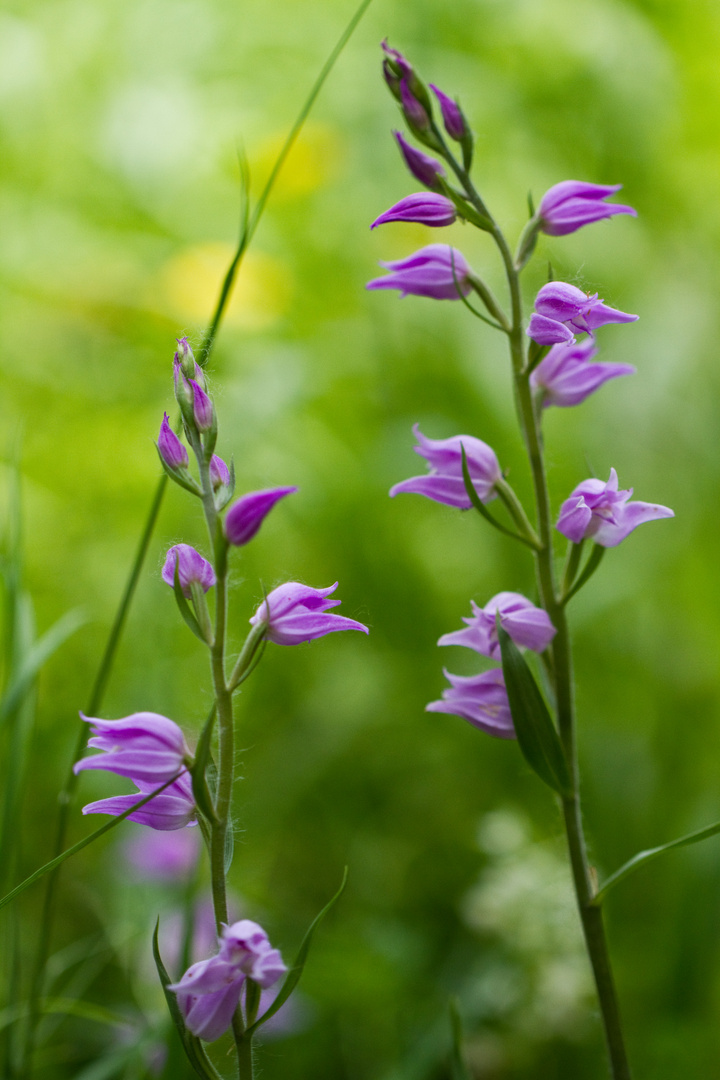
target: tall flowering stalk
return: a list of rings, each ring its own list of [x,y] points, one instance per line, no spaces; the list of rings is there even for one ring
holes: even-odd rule
[[[535,515],[529,515],[505,479],[492,449],[472,435],[430,440],[416,425],[417,451],[430,465],[430,474],[396,483],[389,494],[415,493],[461,509],[473,507],[494,526],[531,549],[535,565],[540,607],[515,593],[500,593],[481,608],[474,604],[465,628],[442,636],[439,645],[461,645],[502,665],[470,677],[446,673],[450,686],[427,710],[459,715],[487,734],[506,739],[516,737],[527,761],[560,798],[578,908],[597,989],[614,1080],[629,1080],[630,1072],[600,904],[609,886],[632,868],[623,868],[600,890],[589,865],[581,813],[571,648],[566,611],[568,602],[596,570],[607,547],[615,546],[641,523],[673,515],[661,505],[629,501],[632,491],[619,489],[614,469],[607,483],[592,478],[581,483],[565,501],[554,528],[543,449],[542,420],[546,406],[576,406],[608,380],[635,371],[628,365],[595,362],[598,329],[607,323],[630,323],[638,317],[609,307],[601,299],[564,282],[550,282],[539,291],[527,330],[523,315],[521,273],[533,254],[539,233],[559,237],[618,214],[636,215],[631,207],[607,201],[620,187],[565,180],[547,191],[523,232],[515,252],[472,181],[473,135],[459,104],[433,86],[441,114],[436,120],[429,92],[407,59],[384,42],[383,76],[422,152],[395,133],[403,159],[413,177],[430,191],[406,197],[372,222],[414,221],[441,228],[459,218],[489,234],[502,260],[510,299],[507,311],[456,248],[437,242],[393,263],[382,263],[391,272],[368,283],[368,289],[399,289],[401,294],[460,301],[507,338],[518,416],[533,484]],[[551,713],[520,648],[536,652],[546,669],[555,715]],[[568,539],[564,572],[558,577],[554,561],[558,532]],[[507,513],[507,524],[487,507],[496,497]],[[476,310],[469,297],[476,296],[485,310]],[[583,562],[587,540],[594,544]]]

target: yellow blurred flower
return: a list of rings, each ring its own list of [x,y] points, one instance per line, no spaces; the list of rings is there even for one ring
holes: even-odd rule
[[[230,243],[206,243],[189,247],[170,259],[161,270],[157,284],[158,299],[162,308],[184,322],[207,323],[212,315],[223,279],[234,252]],[[279,320],[288,309],[292,292],[292,280],[290,271],[286,264],[264,252],[250,249],[241,264],[225,317],[227,324],[254,331],[267,329]]]
[[[282,168],[273,190],[273,200],[290,199],[308,194],[337,177],[344,157],[344,145],[339,131],[329,125],[318,123],[308,123],[299,136]],[[250,156],[250,168],[252,188],[256,194],[263,188],[285,140],[287,132],[278,132],[263,139],[254,149]]]

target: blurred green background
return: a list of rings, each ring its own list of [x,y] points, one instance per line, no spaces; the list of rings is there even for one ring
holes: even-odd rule
[[[718,487],[720,478],[717,344],[720,238],[720,92],[717,68],[720,10],[707,0],[675,5],[655,0],[376,0],[331,77],[279,182],[245,265],[211,365],[211,383],[220,416],[219,453],[236,461],[239,491],[292,482],[302,491],[275,511],[257,540],[235,558],[233,634],[238,641],[264,589],[293,578],[321,587],[338,580],[343,613],[370,624],[371,636],[338,635],[295,649],[272,647],[237,703],[241,767],[232,883],[239,911],[261,921],[287,958],[349,864],[348,891],[315,940],[293,1029],[261,1052],[266,1080],[446,1080],[449,1076],[448,998],[460,996],[472,1074],[478,1080],[599,1080],[606,1075],[602,1039],[569,890],[557,807],[512,744],[489,739],[459,719],[422,711],[444,686],[441,666],[470,671],[459,650],[437,650],[435,640],[502,588],[534,593],[531,559],[473,517],[413,497],[387,499],[388,486],[422,469],[412,450],[411,424],[436,439],[467,431],[492,444],[519,492],[529,496],[502,341],[456,304],[364,292],[381,259],[398,258],[427,243],[450,238],[503,296],[499,265],[487,237],[456,225],[445,233],[395,224],[369,233],[371,220],[418,185],[405,173],[390,135],[398,112],[379,75],[379,41],[387,34],[427,78],[460,99],[477,132],[476,182],[513,241],[526,219],[526,198],[565,178],[624,184],[623,198],[640,212],[542,243],[524,279],[528,306],[551,258],[557,274],[642,317],[637,325],[602,330],[602,358],[637,364],[637,376],[611,383],[579,409],[551,410],[545,421],[554,507],[591,471],[605,478],[611,465],[640,498],[673,506],[677,518],[632,535],[572,606],[585,812],[593,859],[605,875],[638,850],[720,818]],[[50,857],[56,802],[95,671],[159,472],[153,440],[172,399],[170,364],[177,335],[199,342],[236,235],[239,208],[238,147],[248,155],[256,194],[307,90],[352,10],[337,0],[123,0],[7,0],[0,15],[0,303],[3,365],[2,452],[6,463],[21,441],[26,578],[40,632],[77,605],[90,620],[52,657],[41,678],[12,882]],[[122,860],[129,823],[66,865],[54,944],[52,993],[71,1004],[45,1021],[37,1080],[156,1076],[165,1007],[148,965],[154,918],[171,919],[178,890],[135,883]],[[657,861],[612,893],[606,912],[631,1055],[639,1080],[720,1077],[720,840]],[[210,702],[204,651],[181,623],[159,569],[170,542],[206,543],[196,505],[180,489],[169,491],[102,711],[108,718],[157,709],[196,733]],[[2,915],[6,976],[19,960],[25,988],[42,890],[36,887]],[[116,779],[84,776],[81,801],[119,790]],[[104,819],[84,820],[73,814],[73,841]],[[18,923],[22,948],[14,960],[7,940]],[[1,498],[8,507],[10,470],[3,464]]]

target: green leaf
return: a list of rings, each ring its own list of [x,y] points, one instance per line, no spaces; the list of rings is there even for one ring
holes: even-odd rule
[[[459,1001],[455,998],[451,998],[449,1005],[452,1036],[452,1049],[451,1070],[452,1080],[472,1080],[463,1057],[463,1032],[462,1021],[459,1009]]]
[[[573,793],[568,767],[560,739],[547,707],[533,676],[524,658],[500,623],[498,618],[497,627],[502,659],[502,664],[512,717],[520,749],[528,763],[541,779],[563,797],[570,797]]]
[[[205,636],[183,593],[179,578],[179,558],[176,558],[175,562],[173,588],[178,608],[182,617],[192,632],[205,644],[207,644]]]
[[[0,909],[4,907],[39,879],[59,866],[67,859],[93,842],[105,833],[116,827],[131,814],[145,805],[178,779],[179,773],[160,787],[144,796],[126,810],[119,814],[87,836],[36,870],[13,889],[0,899]]]
[[[79,610],[72,610],[63,616],[29,648],[18,670],[0,702],[0,722],[5,720],[10,713],[19,705],[43,666],[52,655],[77,629],[86,623],[87,619]]]
[[[527,195],[528,215],[531,220],[535,215],[535,209],[533,197],[531,191],[528,191]]]
[[[588,558],[584,568],[576,582],[565,594],[562,599],[562,605],[566,604],[586,583],[595,572],[599,566],[604,556],[607,549],[603,546],[598,544],[594,544],[590,555]]]
[[[696,843],[720,833],[720,821],[657,847],[639,852],[606,880],[591,902],[595,907],[602,903],[609,891],[617,884],[628,876],[635,870],[667,851]]]
[[[290,968],[277,997],[265,1013],[253,1024],[246,1029],[247,1037],[278,1012],[282,1005],[287,1001],[299,982],[307,959],[313,936],[317,928],[342,895],[346,885],[349,870],[345,867],[342,881],[338,890],[312,922],[306,933],[294,962]]]
[[[216,713],[216,704],[213,704],[197,745],[194,765],[190,771],[194,798],[197,805],[207,819],[214,823],[218,821],[207,781],[206,773],[210,758],[210,746]]]
[[[154,959],[169,1011],[188,1059],[196,1073],[204,1080],[220,1080],[219,1075],[209,1061],[199,1039],[186,1029],[177,1001],[175,993],[167,989],[171,981],[160,955],[158,939],[159,923],[158,917],[153,935],[152,945]]]
[[[530,540],[501,524],[487,509],[478,496],[473,484],[469,471],[464,446],[461,442],[462,471],[466,492],[473,506],[490,524],[501,532],[533,548],[533,545]]]

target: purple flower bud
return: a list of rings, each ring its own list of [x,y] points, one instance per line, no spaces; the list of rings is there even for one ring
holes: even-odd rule
[[[173,589],[176,562],[178,566],[178,577],[183,595],[188,599],[191,595],[191,583],[197,583],[205,593],[216,584],[216,578],[213,566],[190,545],[180,543],[169,548],[166,557],[161,574],[163,581]]]
[[[608,380],[624,375],[636,373],[632,365],[613,363],[591,363],[591,358],[598,352],[593,340],[589,338],[579,344],[556,344],[531,374],[530,381],[533,390],[542,392],[542,403],[545,407],[552,405],[567,407],[579,404]]]
[[[92,725],[93,737],[88,740],[88,746],[102,750],[102,754],[79,760],[74,766],[74,772],[97,769],[106,770],[131,779],[139,786],[143,783],[150,784],[148,791],[169,780],[183,769],[190,754],[181,729],[176,723],[164,716],[151,712],[139,712],[114,721],[88,717],[80,712],[81,719]]]
[[[404,115],[410,127],[422,132],[426,131],[430,125],[430,119],[426,110],[422,104],[414,95],[411,91],[408,85],[408,79],[405,77],[400,80],[400,98],[402,105]]]
[[[366,626],[354,620],[341,616],[327,613],[327,609],[339,605],[340,601],[328,599],[337,587],[338,583],[323,589],[316,589],[293,581],[282,585],[271,592],[250,620],[250,624],[267,623],[266,638],[279,645],[295,645],[320,637],[332,632],[354,629],[366,633],[370,633]]]
[[[371,230],[380,224],[397,221],[418,223],[433,227],[439,227],[452,224],[456,219],[456,209],[451,200],[441,194],[423,193],[416,193],[408,196],[401,200],[376,219],[371,226]]]
[[[392,272],[384,277],[371,280],[367,285],[366,289],[400,289],[401,296],[414,295],[438,299],[458,300],[460,291],[465,296],[472,288],[469,278],[471,270],[461,253],[456,249],[444,244],[430,244],[404,259],[379,264]]]
[[[629,502],[634,489],[618,490],[617,472],[612,467],[608,483],[592,478],[584,481],[574,489],[571,495],[562,505],[556,528],[574,543],[590,538],[603,547],[617,546],[640,524],[654,520],[674,517],[674,512],[665,506],[638,501]]]
[[[386,37],[381,43],[381,47],[385,53],[389,67],[400,77],[412,77],[414,73],[412,66],[403,55],[398,50],[391,48],[388,44]]]
[[[217,455],[213,455],[210,462],[209,470],[211,482],[213,486],[213,490],[217,492],[219,488],[230,485],[231,481],[230,472],[225,462]]]
[[[137,876],[148,880],[171,881],[180,881],[187,880],[195,867],[200,851],[198,831],[191,829],[181,829],[167,835],[144,831],[132,834],[124,843],[122,849],[123,855]]]
[[[191,780],[189,773],[185,772],[173,783],[138,810],[128,815],[128,820],[135,821],[158,831],[171,831],[185,828],[194,821],[196,813]],[[151,783],[138,780],[133,777],[133,781],[139,790],[133,794],[108,798],[88,804],[81,809],[83,814],[99,813],[117,816],[128,810],[144,796],[156,790],[161,785],[155,781]]]
[[[249,920],[243,920],[223,928],[219,952],[216,956],[192,965],[177,983],[167,988],[176,993],[178,1004],[186,1025],[191,1032],[207,1041],[214,1041],[229,1028],[246,979],[250,977],[264,988],[269,987],[288,971],[277,950],[272,948],[265,933],[259,925]]]
[[[400,493],[415,493],[447,505],[468,510],[472,505],[466,490],[462,470],[462,447],[464,447],[469,473],[477,494],[484,504],[496,497],[495,486],[502,476],[498,460],[493,450],[481,440],[471,436],[459,435],[442,440],[429,439],[420,432],[419,425],[415,424],[412,430],[419,445],[414,448],[416,453],[425,458],[431,468],[428,475],[413,477],[394,485],[390,490],[391,498]]]
[[[192,416],[193,406],[193,393],[188,379],[184,373],[181,362],[176,353],[173,364],[174,391],[176,399],[185,419]]]
[[[445,171],[442,165],[435,159],[418,150],[406,141],[401,132],[395,131],[394,134],[408,169],[418,181],[433,191],[438,188],[438,177],[445,177]]]
[[[195,379],[190,379],[189,382],[193,395],[193,413],[195,424],[199,432],[203,433],[209,431],[213,427],[214,419],[214,410],[211,400]]]
[[[186,1026],[193,1034],[209,1042],[216,1040],[230,1027],[233,1015],[238,1005],[246,976],[232,964],[218,955],[191,965],[178,983],[169,985],[168,989],[176,993],[178,1005]]]
[[[478,728],[493,736],[508,739],[516,737],[514,728],[502,670],[494,669],[478,675],[466,677],[454,675],[445,670],[444,674],[451,684],[451,688],[443,690],[442,700],[429,703],[426,707],[426,711],[446,713],[462,717]]]
[[[265,489],[245,494],[230,507],[225,520],[225,533],[229,542],[236,546],[241,546],[249,542],[257,533],[264,519],[278,501],[289,494],[296,492],[299,488],[291,486]]]
[[[177,340],[178,348],[174,355],[174,366],[179,365],[185,375],[188,379],[196,377],[196,373],[199,369],[196,363],[193,352],[189,344],[187,337],[183,337]]]
[[[464,629],[444,635],[438,640],[438,646],[459,645],[470,648],[483,655],[496,659],[501,658],[496,623],[496,612],[500,613],[500,624],[516,644],[540,653],[546,649],[556,632],[547,613],[520,594],[512,592],[502,592],[494,597],[481,609],[471,600],[472,617],[462,619],[468,625]]]
[[[429,83],[430,87],[433,91],[439,103],[445,128],[449,136],[457,141],[462,141],[468,133],[468,128],[462,111],[457,103],[433,84]]]
[[[637,213],[632,207],[618,204],[609,204],[602,201],[619,190],[623,185],[599,185],[569,180],[556,184],[547,191],[541,200],[538,212],[541,230],[549,235],[560,236],[571,233],[587,224],[619,214],[630,214],[637,217]]]
[[[232,964],[264,989],[272,985],[287,972],[287,967],[283,962],[279,951],[271,946],[266,933],[257,923],[247,919],[243,919],[229,926],[224,926],[222,930],[220,956]]]
[[[541,288],[536,298],[535,307],[537,315],[532,315],[527,333],[533,340],[542,345],[559,343],[572,340],[575,333],[593,334],[596,329],[608,323],[624,323],[637,321],[638,317],[606,306],[596,293],[591,295],[572,285],[562,282],[550,282]]]
[[[157,447],[163,462],[172,470],[177,470],[187,468],[189,461],[187,450],[170,427],[168,416],[165,412],[158,438]]]

